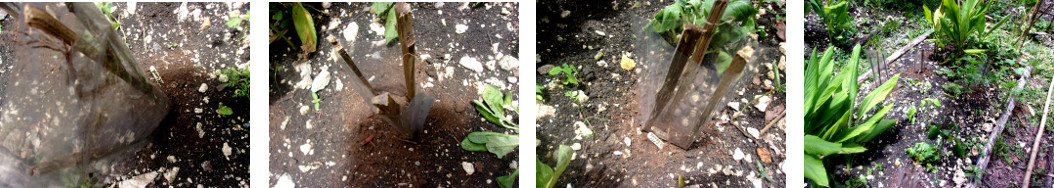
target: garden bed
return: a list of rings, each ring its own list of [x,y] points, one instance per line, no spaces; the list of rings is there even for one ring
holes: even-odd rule
[[[304,3],[314,17],[319,36],[319,50],[303,60],[280,39],[271,44],[270,65],[272,80],[270,91],[270,184],[315,187],[384,187],[393,186],[436,187],[497,186],[495,178],[513,173],[517,165],[515,154],[499,158],[487,152],[471,152],[463,150],[460,143],[472,131],[489,131],[516,134],[515,131],[487,122],[473,107],[472,101],[478,99],[485,85],[492,84],[504,92],[514,91],[518,86],[518,3],[411,3],[417,51],[416,79],[420,89],[437,97],[423,128],[416,139],[407,140],[399,137],[396,129],[381,119],[351,86],[354,77],[348,65],[332,51],[335,47],[324,39],[331,34],[340,41],[375,90],[390,92],[400,103],[405,104],[406,89],[402,71],[401,51],[398,39],[385,45],[384,26],[378,23],[369,3],[335,4]],[[332,75],[325,88],[317,92],[319,109],[315,110],[310,83],[324,71]],[[470,59],[476,60],[479,70],[474,70],[463,64],[473,64]],[[309,87],[297,87],[298,83],[306,80]]]
[[[669,4],[648,2],[600,2],[556,1],[552,2],[539,2],[538,9],[538,86],[542,87],[538,104],[538,157],[544,164],[555,164],[553,153],[559,145],[569,145],[575,152],[575,157],[556,183],[556,187],[615,187],[620,186],[671,187],[677,185],[680,175],[687,185],[714,186],[755,186],[778,187],[784,185],[785,173],[782,168],[785,157],[784,123],[778,123],[758,139],[750,135],[764,128],[767,123],[778,119],[777,114],[785,108],[784,92],[779,91],[768,93],[772,88],[771,70],[762,65],[756,77],[750,77],[745,86],[737,89],[730,96],[734,107],[723,107],[716,124],[704,126],[699,138],[687,151],[664,141],[662,149],[650,141],[640,122],[640,81],[642,76],[657,61],[671,61],[650,59],[651,51],[672,51],[673,46],[668,44],[662,49],[646,49],[641,46],[662,41],[643,32],[652,15]],[[755,54],[754,58],[773,67],[781,67],[782,50],[778,49],[783,40],[777,36],[778,30],[774,25],[782,18],[784,2],[766,2],[759,5],[769,13],[759,15],[759,24],[764,26],[768,35],[755,39],[759,44],[756,49],[772,49],[765,54]],[[565,63],[575,68],[579,85],[563,85],[564,75],[550,75],[548,71]],[[637,62],[634,69],[620,68],[623,54]],[[770,101],[760,110],[751,101],[762,96]],[[581,102],[564,94],[579,91],[588,97]],[[592,136],[582,136],[580,127],[586,127],[593,132]],[[784,77],[782,68],[775,76]],[[743,115],[732,118],[737,112]]]

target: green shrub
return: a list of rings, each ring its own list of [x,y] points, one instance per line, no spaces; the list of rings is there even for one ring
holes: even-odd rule
[[[871,140],[893,125],[897,120],[883,119],[892,108],[892,104],[886,105],[869,117],[865,114],[878,106],[892,90],[899,78],[899,74],[895,75],[866,96],[859,104],[855,100],[859,90],[856,81],[861,50],[860,46],[856,45],[848,62],[835,76],[834,71],[833,48],[828,48],[820,59],[814,51],[806,68],[805,79],[805,155],[805,177],[822,186],[831,186],[825,165],[821,159],[828,159],[830,155],[862,153],[867,149],[859,144]]]
[[[690,23],[701,26],[704,26],[713,4],[715,0],[676,0],[673,4],[664,8],[654,15],[654,18],[648,23],[648,27],[661,34],[675,36],[681,31],[686,23]],[[731,0],[727,5],[720,24],[710,43],[711,49],[716,49],[725,45],[725,44],[737,42],[749,34],[755,32],[757,26],[755,22],[758,10],[748,0]],[[674,40],[669,43],[676,43],[676,40]]]
[[[811,8],[815,12],[821,17],[826,28],[828,36],[832,43],[841,43],[852,37],[850,34],[855,30],[853,20],[848,14],[848,2],[836,0],[834,1],[829,1],[825,4],[819,0],[812,0],[807,3],[807,8]]]
[[[905,150],[914,162],[923,165],[930,164],[937,161],[940,157],[940,153],[938,152],[938,148],[931,145],[927,143],[916,143],[914,147],[909,148]]]
[[[926,6],[923,5],[926,19],[931,25],[937,35],[932,41],[937,42],[938,47],[943,47],[943,40],[940,38],[946,38],[952,42],[956,48],[968,54],[975,54],[982,53],[986,50],[980,49],[968,49],[968,43],[975,34],[979,35],[985,30],[986,22],[985,12],[986,12],[990,3],[980,0],[965,0],[965,2],[957,3],[953,0],[943,0],[942,5],[936,9],[932,11]]]

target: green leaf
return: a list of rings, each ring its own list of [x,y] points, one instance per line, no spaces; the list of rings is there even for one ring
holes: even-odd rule
[[[387,17],[385,29],[385,35],[386,43],[389,43],[393,41],[398,37],[397,26],[396,28],[397,18],[397,14],[394,12],[389,11],[387,14]]]
[[[485,144],[472,142],[469,137],[466,137],[461,144],[461,146],[464,150],[469,151],[486,151],[487,149]]]
[[[847,143],[843,144],[841,149],[838,154],[848,154],[861,153],[867,150],[867,149],[860,145],[851,143]]]
[[[218,109],[217,108],[217,113],[221,114],[221,115],[225,116],[233,114],[233,110],[230,108],[226,106],[225,106],[221,103],[220,102]]]
[[[494,154],[499,158],[503,158],[506,154],[510,153],[517,148],[519,144],[518,139],[518,135],[495,134],[488,136],[488,142],[486,143],[486,147],[488,151]]]
[[[552,179],[553,173],[554,173],[552,168],[536,158],[536,183],[537,187],[542,187],[546,185],[547,185],[549,180]]]
[[[805,177],[811,180],[816,184],[825,187],[829,187],[828,177],[823,163],[820,159],[815,156],[806,154],[804,158],[804,177]]]
[[[302,44],[303,53],[308,53],[315,52],[317,47],[317,35],[313,19],[308,11],[303,7],[302,3],[297,2],[293,3],[293,7],[292,11],[293,15],[293,20],[295,28]]]
[[[504,108],[502,107],[504,103],[503,94],[498,88],[492,85],[487,84],[482,94],[482,98],[491,112],[496,116],[504,116]]]
[[[504,176],[501,176],[497,178],[496,179],[500,187],[504,188],[508,188],[513,187],[514,184],[518,174],[518,169],[516,169],[513,174]]]
[[[806,153],[820,156],[824,156],[834,154],[840,152],[842,149],[842,143],[837,143],[829,142],[818,137],[814,135],[805,135],[804,140],[804,148]]]
[[[493,123],[501,125],[504,125],[501,120],[490,111],[490,109],[486,108],[488,107],[478,100],[473,100],[473,103],[477,111],[487,120]]]
[[[474,143],[483,144],[484,144],[488,143],[489,139],[490,136],[495,135],[504,135],[501,133],[492,132],[480,131],[476,131],[478,132],[473,132],[469,133],[466,137],[466,139]]]
[[[898,73],[877,88],[865,97],[865,99],[861,102],[858,110],[856,115],[859,117],[863,117],[867,111],[868,111],[878,104],[880,102],[885,99],[892,90],[896,83],[899,78],[900,74]]]
[[[371,8],[375,13],[379,15],[383,14],[389,10],[392,6],[395,3],[391,2],[374,2],[373,4],[372,2]]]
[[[963,51],[967,54],[973,55],[976,54],[980,54],[986,52],[986,49],[968,49]]]
[[[569,146],[565,145],[560,145],[558,149],[554,154],[557,163],[556,167],[553,172],[551,177],[545,185],[550,188],[554,186],[562,173],[567,167],[572,159],[574,152]]]

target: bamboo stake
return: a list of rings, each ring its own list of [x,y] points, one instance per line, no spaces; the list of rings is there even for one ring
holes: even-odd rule
[[[397,16],[397,22],[396,26],[401,46],[405,81],[408,99],[413,99],[416,93],[415,72],[416,50],[415,39],[413,29],[413,15],[409,5],[405,3],[396,3],[393,8],[394,12]]]
[[[1037,127],[1037,134],[1034,141],[1030,158],[1022,186],[1022,188],[1026,188],[1030,186],[1029,185],[1033,167],[1035,163],[1035,159],[1038,151],[1039,151],[1039,145],[1045,131],[1045,126],[1047,119],[1048,115],[1051,96],[1051,92],[1054,91],[1054,77],[1052,77],[1050,85],[1048,89],[1043,115],[1041,119],[1041,123],[1039,127]]]

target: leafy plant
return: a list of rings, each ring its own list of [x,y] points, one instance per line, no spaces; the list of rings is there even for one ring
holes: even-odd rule
[[[121,25],[118,21],[112,14],[111,9],[112,11],[113,3],[111,2],[95,2],[96,7],[98,7],[102,13],[104,15],[114,28],[114,30],[119,30]]]
[[[478,100],[474,100],[473,103],[478,112],[482,114],[484,118],[491,122],[502,126],[503,127],[511,129],[518,130],[518,125],[505,117],[504,107],[512,107],[512,94],[510,91],[506,96],[494,86],[488,84],[485,88],[482,94],[482,101]]]
[[[500,187],[505,188],[511,188],[515,182],[516,178],[518,174],[518,169],[516,169],[512,174],[504,176],[501,176],[497,178],[496,179]]]
[[[848,2],[839,0],[828,1],[825,5],[821,0],[812,0],[808,2],[806,6],[810,8],[819,15],[822,19],[827,31],[829,39],[833,42],[840,42],[852,37],[848,35],[854,31],[853,25],[854,25],[852,18],[848,14]]]
[[[512,135],[500,133],[478,131],[480,132],[472,132],[468,134],[461,144],[463,149],[469,151],[487,151],[496,155],[497,157],[502,158],[507,154],[515,150],[518,145],[518,135]]]
[[[230,12],[228,16],[228,20],[225,24],[226,26],[230,28],[235,29],[241,26],[242,24],[250,19],[249,12],[243,15],[238,15],[238,14],[234,12]]]
[[[550,75],[556,75],[563,74],[567,77],[561,83],[565,85],[571,84],[576,85],[580,84],[579,83],[577,79],[574,75],[577,71],[576,68],[565,63],[561,66],[556,66],[552,69],[549,72]]]
[[[953,0],[943,0],[941,6],[932,11],[927,6],[923,6],[925,14],[926,20],[930,22],[931,26],[938,35],[932,40],[936,42],[938,47],[942,47],[943,43],[940,37],[945,37],[954,43],[955,47],[961,50],[967,54],[978,54],[986,51],[982,49],[967,49],[967,43],[975,34],[979,35],[985,30],[986,24],[986,20],[985,13],[990,3],[983,0],[966,0],[962,3],[958,3]]]
[[[769,180],[770,182],[774,182],[775,180],[767,174],[772,170],[764,168],[760,161],[756,161],[757,166],[759,170],[758,177],[760,177]],[[683,182],[681,185],[682,185],[683,188]]]
[[[313,100],[311,101],[314,105],[314,107],[316,111],[320,109],[320,103],[321,101],[318,96],[317,93],[312,92],[312,94]]]
[[[892,109],[893,104],[886,105],[869,116],[865,115],[882,102],[895,86],[900,75],[896,74],[869,94],[859,104],[855,100],[859,89],[856,80],[861,49],[858,43],[853,49],[851,57],[836,75],[834,73],[833,48],[829,47],[820,59],[814,51],[806,68],[805,79],[805,143],[805,168],[804,176],[821,186],[830,186],[826,165],[821,159],[828,158],[832,155],[861,153],[867,150],[860,143],[867,142],[876,137],[894,124],[896,120],[882,118]]]
[[[963,92],[963,88],[961,85],[954,83],[948,83],[943,85],[942,86],[942,87],[946,93],[946,95],[956,98],[958,98]]]
[[[543,94],[542,88],[543,89],[544,87],[542,86],[536,86],[536,100],[540,101],[544,101]]]
[[[908,111],[907,116],[914,125],[915,122],[915,115],[917,111],[917,110],[915,106],[911,106]]]
[[[225,116],[233,114],[233,110],[229,107],[225,106],[221,103],[220,102],[217,110],[217,114],[218,113],[221,115]]]
[[[939,153],[937,148],[927,143],[919,142],[921,143],[916,143],[914,147],[909,148],[905,150],[913,161],[919,164],[928,165],[932,163],[937,161],[940,157],[940,153]]]
[[[225,87],[235,88],[234,95],[233,93],[232,97],[243,97],[248,98],[249,96],[250,82],[249,78],[250,74],[250,69],[246,68],[242,69],[243,68],[228,67],[230,68],[224,69],[223,73],[228,78],[225,80],[220,80],[225,82]]]
[[[667,6],[655,14],[653,19],[648,23],[648,27],[654,31],[661,34],[671,44],[676,43],[676,36],[683,28],[686,23],[690,23],[704,27],[715,0],[675,0],[674,4]],[[756,21],[756,15],[758,11],[748,0],[732,0],[728,2],[716,32],[711,39],[709,49],[719,49],[727,44],[738,42],[749,34],[759,31]],[[735,51],[739,49],[729,49]]]
[[[384,19],[385,27],[385,31],[384,35],[385,37],[386,43],[389,43],[398,37],[398,33],[396,28],[397,18],[397,14],[393,11],[394,3],[392,2],[374,2],[371,6],[371,8],[378,18]]]
[[[317,39],[318,35],[316,31],[314,21],[311,15],[303,6],[301,2],[292,3],[292,18],[294,25],[294,27],[298,35],[301,42],[301,46],[300,49],[303,50],[302,54],[307,54],[313,52],[315,52],[318,44]]]
[[[569,146],[565,145],[560,145],[553,155],[556,162],[555,169],[543,163],[540,159],[536,159],[536,168],[537,187],[551,188],[555,186],[560,176],[564,171],[567,167],[572,159],[574,152]]]

